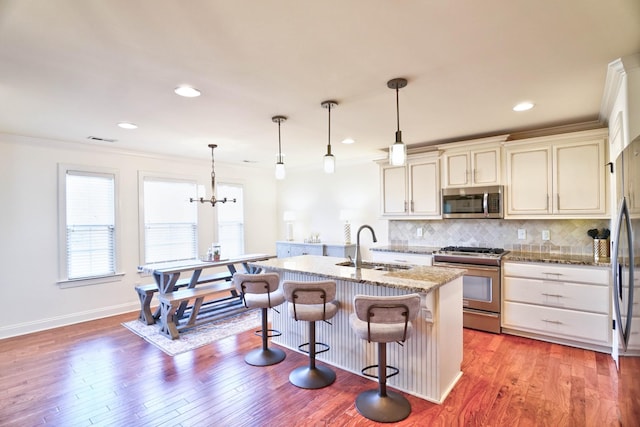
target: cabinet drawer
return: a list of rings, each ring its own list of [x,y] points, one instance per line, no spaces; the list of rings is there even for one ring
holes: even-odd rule
[[[542,333],[555,337],[598,344],[608,345],[610,320],[608,314],[601,314],[589,313],[510,302],[504,302],[503,327]]]
[[[290,256],[309,255],[313,255],[324,256],[324,246],[316,244],[309,244],[307,245],[291,245],[290,250]]]
[[[505,301],[519,302],[537,304],[552,307],[580,310],[608,314],[610,305],[609,294],[609,287],[599,286],[530,279],[515,277],[505,277],[503,291]]]
[[[373,261],[376,262],[400,264],[418,265],[425,266],[431,266],[433,256],[428,254],[420,255],[422,254],[417,254],[397,252],[371,251],[371,256]]]
[[[640,353],[640,317],[632,319],[631,334],[629,338],[628,347],[627,346],[628,351],[636,353]],[[618,331],[615,332],[618,333]]]
[[[610,273],[609,269],[603,268],[584,266],[559,266],[555,264],[541,263],[523,263],[505,262],[503,266],[504,276],[513,276],[547,280],[556,280],[566,282],[572,282],[587,283],[605,286],[608,286]]]

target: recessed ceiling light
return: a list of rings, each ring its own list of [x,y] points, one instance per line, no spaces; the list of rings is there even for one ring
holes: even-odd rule
[[[351,138],[345,138],[345,139],[341,141],[344,144],[351,144],[355,143],[355,140]]]
[[[138,127],[136,124],[128,122],[122,122],[118,123],[118,126],[124,129],[137,129]]]
[[[174,92],[180,96],[192,98],[193,97],[197,97],[201,95],[201,92],[197,89],[190,86],[179,86],[175,88]]]
[[[535,105],[531,102],[525,101],[527,102],[522,102],[518,104],[513,107],[513,111],[521,112],[522,111],[526,111],[532,109],[534,106]]]

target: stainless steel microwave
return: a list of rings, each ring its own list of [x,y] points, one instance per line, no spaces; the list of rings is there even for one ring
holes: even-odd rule
[[[443,218],[503,218],[503,203],[504,187],[501,185],[497,186],[476,187],[454,188],[446,188],[442,190],[442,214]]]

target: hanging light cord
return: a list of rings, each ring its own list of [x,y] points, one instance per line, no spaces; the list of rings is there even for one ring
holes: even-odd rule
[[[213,153],[215,146],[216,145],[212,144],[210,145],[211,149],[211,163],[212,167],[211,172],[211,184],[212,198],[216,197],[215,196],[215,179],[214,158],[214,151]]]
[[[278,142],[279,146],[278,157],[278,163],[282,163],[281,144],[281,120],[279,119],[277,120],[278,126]]]
[[[328,109],[328,154],[330,154],[331,140],[331,103],[329,103],[327,107]]]
[[[397,129],[398,133],[400,131],[399,120],[399,88],[397,84],[396,87],[396,98],[397,116]]]

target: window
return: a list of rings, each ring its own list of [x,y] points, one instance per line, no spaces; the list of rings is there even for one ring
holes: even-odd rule
[[[195,181],[165,178],[143,175],[142,181],[143,205],[143,253],[141,257],[144,264],[168,261],[195,259],[197,255],[197,204],[189,202],[189,198],[196,194],[197,188]]]
[[[219,243],[221,247],[222,257],[227,258],[244,254],[244,216],[243,189],[242,185],[234,184],[219,183],[217,186],[217,197],[220,198],[236,199],[236,203],[221,203],[216,205],[218,217],[218,235]]]
[[[64,165],[59,165],[59,177],[58,181],[60,198],[59,206],[60,236],[60,269],[61,283],[75,281],[116,276],[117,266],[116,250],[117,246],[117,216],[116,203],[118,179],[116,171]]]

